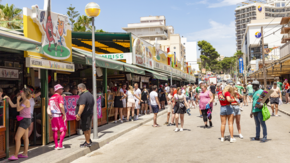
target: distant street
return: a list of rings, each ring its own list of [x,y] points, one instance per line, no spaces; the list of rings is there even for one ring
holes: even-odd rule
[[[237,142],[231,144],[228,140],[224,142],[220,142],[220,116],[219,118],[220,105],[214,107],[213,116],[213,127],[209,129],[204,129],[203,119],[198,117],[198,109],[191,109],[192,116],[185,115],[185,131],[176,133],[174,132],[175,126],[168,127],[163,125],[166,119],[166,115],[161,116],[157,122],[162,126],[158,128],[151,127],[152,122],[147,123],[140,127],[130,132],[111,142],[102,148],[76,160],[72,163],[91,163],[95,162],[102,163],[117,162],[139,163],[150,163],[154,162],[159,163],[167,163],[174,162],[183,163],[185,162],[200,163],[210,162],[215,163],[228,163],[232,162],[245,163],[290,163],[289,149],[290,143],[289,123],[290,117],[284,114],[279,112],[280,117],[272,117],[267,121],[268,135],[268,141],[264,143],[257,141],[252,141],[249,139],[255,135],[255,127],[254,120],[249,117],[250,111],[250,107],[244,107],[241,118],[242,133],[245,139],[238,138],[238,133],[235,125],[234,128],[234,135],[236,136]],[[225,136],[230,134],[227,127]]]

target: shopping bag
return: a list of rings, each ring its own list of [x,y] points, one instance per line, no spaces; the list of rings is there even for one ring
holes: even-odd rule
[[[283,103],[281,99],[279,99],[279,105],[282,105]]]
[[[269,119],[271,115],[266,105],[265,103],[262,109],[263,121],[265,121]]]

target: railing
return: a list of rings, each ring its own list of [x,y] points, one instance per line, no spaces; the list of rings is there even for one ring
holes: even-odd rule
[[[280,58],[282,58],[287,55],[290,54],[290,42],[288,42],[281,47],[280,48]]]

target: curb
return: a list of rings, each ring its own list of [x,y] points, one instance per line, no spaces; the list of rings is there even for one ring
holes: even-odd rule
[[[279,111],[289,116],[290,116],[290,113],[287,112],[283,110],[279,109],[278,108]]]
[[[99,142],[94,142],[90,148],[81,148],[78,150],[76,150],[76,151],[64,156],[59,160],[52,162],[55,163],[69,163],[96,150],[102,147],[108,143],[114,140],[128,132],[133,130],[144,124],[153,120],[153,116],[152,114],[152,118],[150,118],[142,122],[138,123],[131,127],[126,130],[123,131],[106,139]],[[158,117],[163,115],[167,113],[167,109],[163,110],[164,111],[159,112]]]

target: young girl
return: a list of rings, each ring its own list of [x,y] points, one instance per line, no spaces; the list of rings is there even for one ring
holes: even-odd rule
[[[20,115],[16,117],[19,122],[19,126],[16,133],[15,138],[15,152],[8,160],[14,161],[19,159],[17,158],[28,158],[28,153],[29,139],[28,135],[29,129],[28,129],[31,123],[30,103],[31,94],[31,90],[25,86],[25,88],[21,91],[20,92],[20,96],[17,97],[17,104],[15,104],[8,98],[10,97],[5,96],[6,99],[8,99],[9,103],[12,108],[17,108],[17,111],[20,112]],[[24,151],[23,153],[18,155],[20,148],[21,143],[21,139],[23,136],[24,144]],[[21,103],[20,100],[20,99],[22,99]]]

